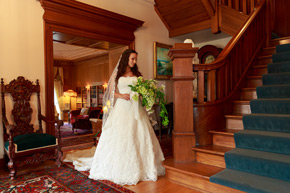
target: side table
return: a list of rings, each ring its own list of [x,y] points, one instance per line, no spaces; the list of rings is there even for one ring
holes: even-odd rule
[[[63,121],[68,121],[70,124],[70,115],[69,117],[70,110],[65,110],[61,111],[63,112]]]
[[[91,121],[92,127],[92,132],[94,136],[95,141],[95,145],[97,144],[102,131],[102,119],[92,118],[88,119]]]

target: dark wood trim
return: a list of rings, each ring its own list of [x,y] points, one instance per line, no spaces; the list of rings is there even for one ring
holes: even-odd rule
[[[134,33],[137,28],[142,26],[144,22],[142,21],[125,16],[92,6],[73,0],[40,0],[41,4],[44,9],[44,13],[43,17],[44,23],[45,69],[45,93],[46,115],[49,121],[46,126],[47,133],[54,134],[54,104],[53,91],[54,87],[53,76],[53,42],[52,35],[53,31],[56,31],[78,36],[94,39],[101,40],[127,45],[134,50],[134,42],[135,38]]]
[[[69,60],[54,60],[54,66],[57,67],[70,66],[74,66],[74,62]]]

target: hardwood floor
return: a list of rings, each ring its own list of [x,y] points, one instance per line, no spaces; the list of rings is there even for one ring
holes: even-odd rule
[[[182,193],[200,193],[200,192],[193,190],[177,184],[171,182],[164,177],[159,177],[157,181],[156,182],[150,181],[146,181],[140,182],[136,185],[124,186],[127,188],[137,193],[177,193],[175,192]],[[35,170],[39,170],[45,167],[50,165],[54,165],[56,163],[53,161],[49,160],[41,164],[37,164],[23,167],[19,168],[18,173],[18,175],[28,173]],[[8,171],[6,170],[0,169],[0,172],[1,176],[6,175],[8,176]]]
[[[178,193],[201,193],[198,191],[196,191],[180,185],[174,183],[169,181],[169,180],[164,177],[159,177],[157,181],[155,182],[151,181],[147,181],[139,182],[137,185],[129,186],[126,185],[125,187],[137,193]]]

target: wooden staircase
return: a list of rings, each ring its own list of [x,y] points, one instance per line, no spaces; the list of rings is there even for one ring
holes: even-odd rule
[[[271,40],[268,48],[263,48],[258,56],[252,64],[249,74],[246,81],[245,87],[240,89],[240,99],[233,102],[232,107],[233,107],[232,114],[225,115],[226,127],[219,130],[210,130],[209,132],[212,136],[212,145],[197,146],[192,148],[194,152],[195,158],[195,162],[178,163],[174,162],[173,158],[164,161],[164,165],[166,169],[166,177],[170,180],[174,182],[199,191],[206,192],[242,192],[240,191],[209,182],[209,177],[221,171],[225,168],[224,153],[235,147],[234,137],[234,133],[243,129],[242,115],[250,113],[250,108],[249,101],[256,98],[256,87],[262,85],[262,77],[261,75],[267,72],[267,64],[272,62],[272,56],[275,52],[275,45],[290,43],[290,37],[288,38],[284,38]]]

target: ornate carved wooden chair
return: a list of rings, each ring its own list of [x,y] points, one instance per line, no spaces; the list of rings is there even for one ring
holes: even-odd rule
[[[49,159],[56,159],[57,166],[60,166],[62,153],[60,143],[60,126],[62,125],[62,121],[57,121],[56,136],[43,133],[42,122],[48,119],[41,114],[40,99],[40,90],[39,81],[37,80],[35,84],[21,76],[17,77],[19,78],[13,80],[8,84],[4,84],[3,77],[1,80],[2,115],[3,124],[4,150],[6,155],[5,157],[9,159],[8,163],[8,167],[10,171],[9,175],[11,179],[15,178],[17,167],[27,164],[34,164]],[[36,93],[37,101],[37,117],[39,125],[36,132],[31,122],[33,111],[30,105],[30,99],[33,93]],[[12,115],[8,114],[14,122],[13,124],[9,124],[6,116],[5,103],[5,98],[9,93],[11,97],[6,97],[6,99],[12,97],[13,103]]]

